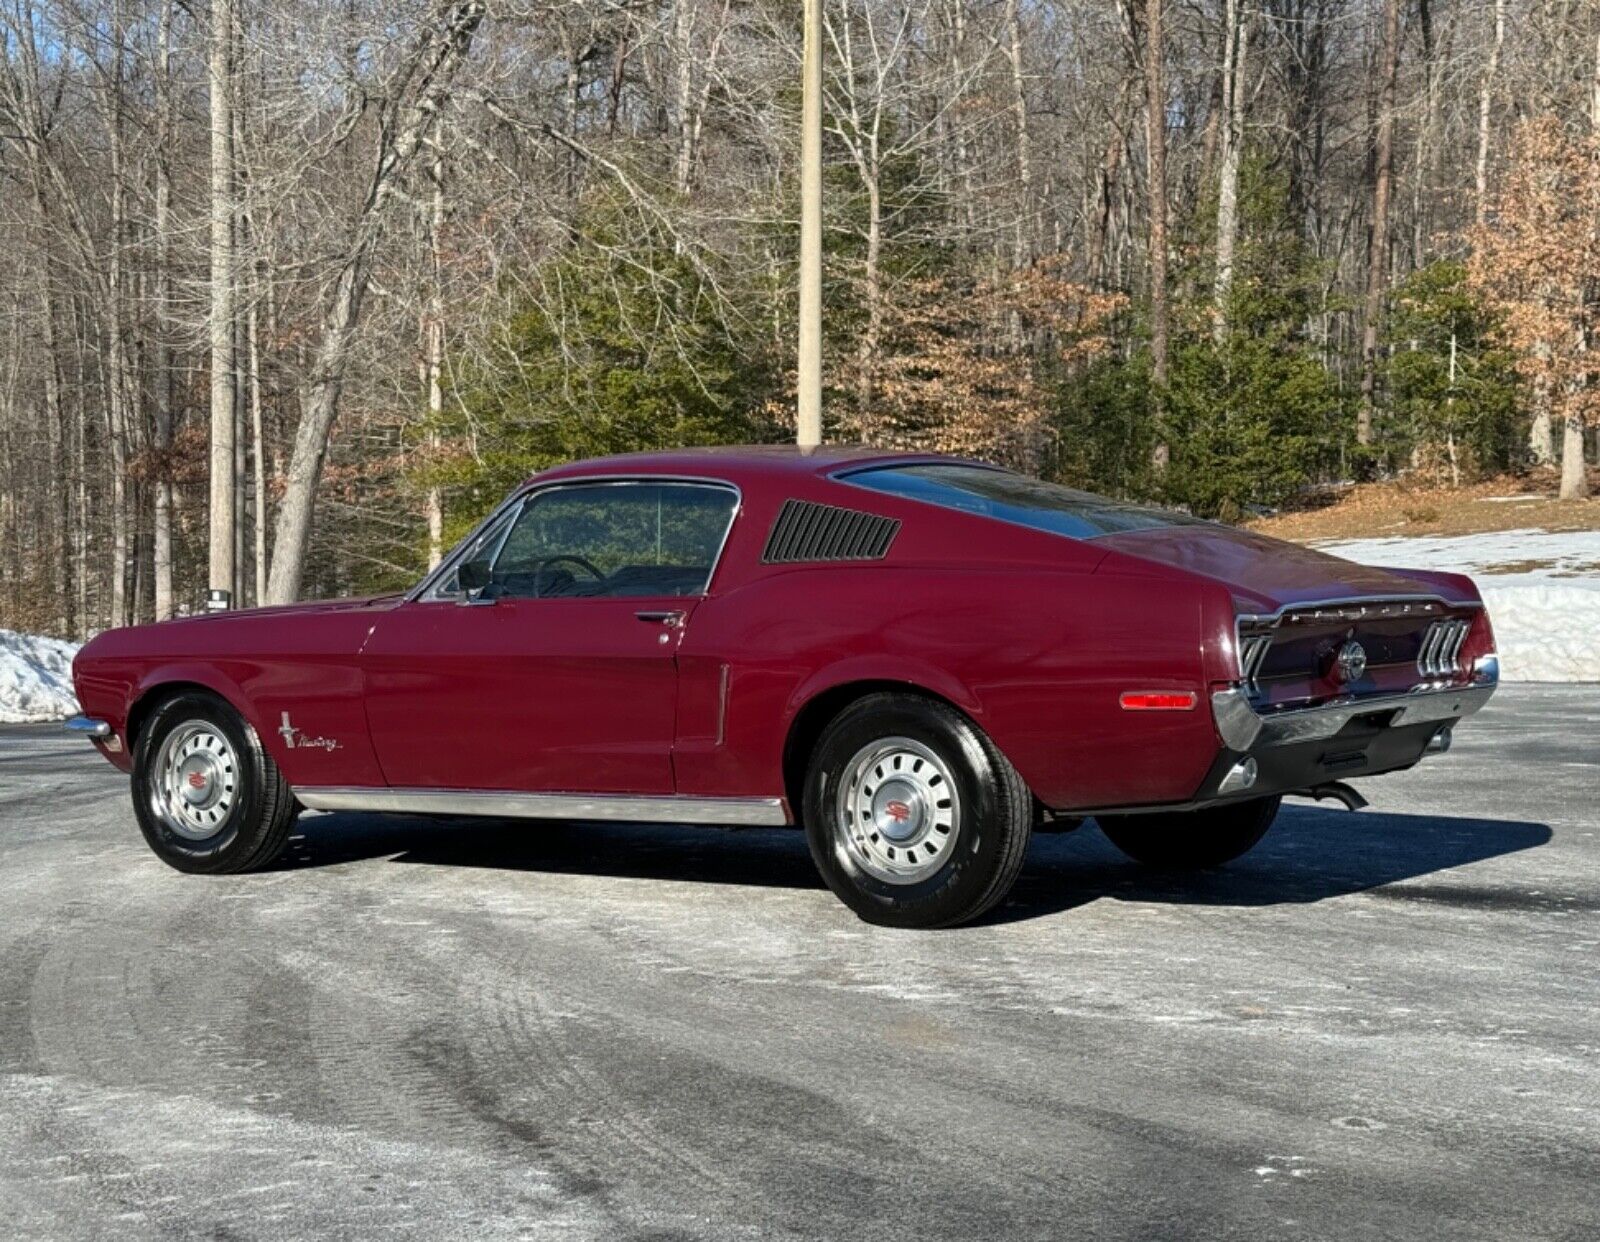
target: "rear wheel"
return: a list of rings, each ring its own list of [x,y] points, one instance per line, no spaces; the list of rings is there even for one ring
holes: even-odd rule
[[[1097,817],[1102,830],[1118,849],[1142,864],[1167,869],[1198,869],[1220,866],[1241,856],[1255,846],[1270,828],[1279,808],[1280,798],[1272,796],[1192,811]]]
[[[1004,898],[1020,869],[1034,819],[1031,795],[1011,764],[968,719],[943,703],[911,695],[886,693],[867,696],[845,709],[824,731],[811,757],[801,809],[812,855],[829,887],[864,920],[888,926],[929,928],[955,925],[978,917]]]
[[[132,785],[136,816],[148,844],[161,860],[183,872],[216,874],[243,872],[266,866],[277,858],[287,841],[297,811],[292,793],[251,727],[227,704],[211,694],[191,692],[174,696],[156,708],[140,734],[135,751]]]

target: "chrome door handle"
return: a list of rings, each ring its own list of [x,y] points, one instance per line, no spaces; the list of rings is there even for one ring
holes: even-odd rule
[[[645,622],[654,623],[674,628],[682,625],[685,615],[684,610],[643,610],[635,613],[636,618]]]

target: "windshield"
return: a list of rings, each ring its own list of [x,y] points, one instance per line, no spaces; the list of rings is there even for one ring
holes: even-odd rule
[[[905,497],[1079,539],[1087,539],[1123,531],[1205,524],[1203,520],[1178,512],[1126,503],[995,468],[955,463],[926,463],[868,468],[840,476],[843,481],[883,493]]]

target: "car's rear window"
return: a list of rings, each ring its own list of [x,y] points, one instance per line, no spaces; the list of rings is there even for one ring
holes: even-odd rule
[[[841,476],[842,480],[869,489],[981,515],[1079,539],[1087,539],[1123,531],[1201,524],[1203,520],[1178,512],[1122,502],[995,468],[951,463],[928,463],[860,469]]]

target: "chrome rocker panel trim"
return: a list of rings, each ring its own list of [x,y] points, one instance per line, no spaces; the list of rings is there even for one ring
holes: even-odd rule
[[[63,728],[69,732],[94,739],[104,739],[110,737],[114,731],[107,721],[80,715],[63,722]]]
[[[1459,720],[1476,713],[1490,700],[1498,681],[1498,663],[1494,655],[1480,658],[1470,685],[1457,687],[1420,686],[1405,694],[1343,699],[1313,707],[1283,710],[1266,714],[1258,713],[1250,704],[1243,688],[1234,687],[1212,693],[1212,713],[1220,736],[1229,749],[1240,752],[1331,737],[1356,717],[1394,711],[1389,727]]]
[[[506,791],[339,787],[296,788],[295,796],[307,809],[323,811],[352,811],[588,821],[623,821],[731,826],[784,826],[789,822],[781,798],[729,797],[696,798],[665,795],[579,794],[571,793],[541,794]]]

